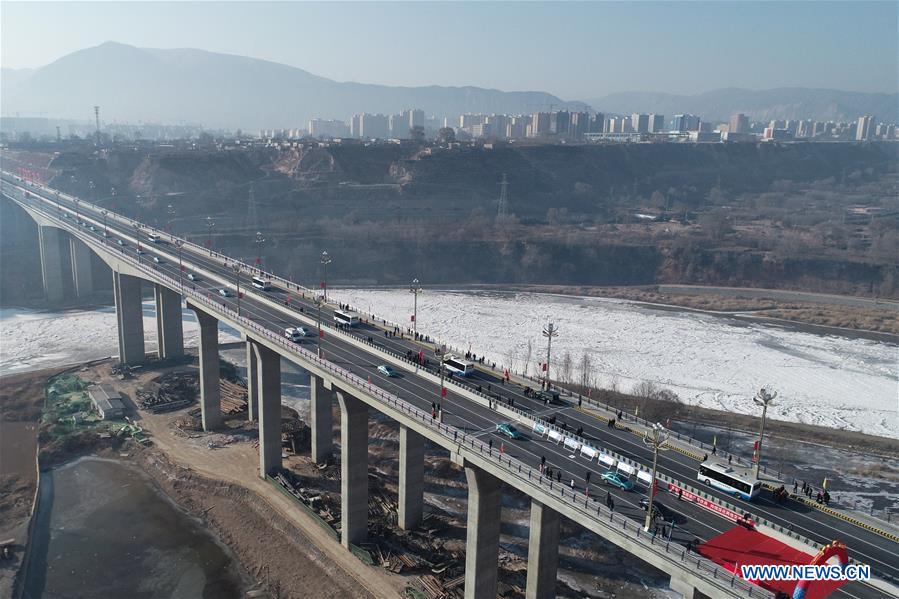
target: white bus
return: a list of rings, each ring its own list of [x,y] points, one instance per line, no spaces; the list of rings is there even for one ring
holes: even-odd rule
[[[716,462],[705,462],[700,465],[698,479],[705,484],[719,489],[734,496],[750,501],[760,493],[761,483],[747,471],[743,469],[738,470],[725,464]]]
[[[339,324],[351,327],[356,326],[360,324],[360,319],[357,313],[351,311],[341,310],[335,310],[334,315],[334,321]]]
[[[474,366],[472,362],[461,359],[451,355],[446,357],[444,363],[446,370],[456,375],[465,377],[468,376],[474,372]]]
[[[160,235],[156,233],[149,233],[148,236],[148,241],[152,243],[158,243],[160,240]]]
[[[272,286],[270,281],[253,275],[252,279],[252,283],[253,287],[266,291],[271,290]]]

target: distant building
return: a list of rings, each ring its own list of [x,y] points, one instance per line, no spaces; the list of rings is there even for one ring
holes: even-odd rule
[[[568,136],[570,125],[571,114],[567,111],[559,111],[557,112],[551,113],[551,132],[561,137],[564,137]]]
[[[649,132],[649,119],[650,115],[634,113],[631,117],[630,125],[635,133],[645,133]]]
[[[858,119],[855,135],[856,141],[863,141],[871,139],[873,137],[875,126],[873,116],[863,116]]]
[[[532,115],[530,126],[530,137],[537,137],[544,136],[552,132],[552,128],[551,120],[552,118],[552,113],[544,112],[537,112]]]
[[[579,140],[583,138],[584,134],[590,132],[591,120],[591,115],[586,112],[572,112],[570,115],[569,138]]]
[[[604,132],[605,120],[605,116],[603,113],[597,112],[590,117],[590,122],[588,132],[593,133],[599,133]]]
[[[785,141],[793,139],[793,138],[788,129],[782,128],[776,129],[770,126],[764,129],[763,139],[767,141]]]
[[[810,120],[803,120],[798,122],[796,137],[799,138],[809,138],[813,137],[813,127],[814,123]]]
[[[506,137],[512,139],[519,139],[527,137],[531,119],[530,115],[519,115],[510,118],[506,128]]]
[[[367,139],[384,139],[388,138],[388,117],[382,114],[375,114],[363,113],[360,117],[360,130],[359,137]]]
[[[648,117],[648,131],[651,133],[660,133],[665,131],[664,115],[658,114],[649,114]]]
[[[509,136],[507,134],[508,124],[511,118],[504,114],[494,114],[486,117],[485,121],[485,125],[488,125],[490,130],[490,136],[498,138],[505,138]]]
[[[700,124],[700,117],[692,114],[679,114],[674,116],[672,123],[672,130],[678,132],[686,132],[699,130]]]
[[[308,132],[311,137],[322,138],[338,138],[347,137],[350,133],[349,128],[344,121],[337,120],[313,119],[308,122]],[[292,133],[291,138],[295,137]]]
[[[356,114],[352,116],[350,123],[350,134],[352,137],[359,138],[361,137],[361,114]]]
[[[118,392],[113,389],[110,385],[101,384],[90,387],[89,394],[93,406],[104,420],[117,419],[121,419],[124,415],[124,404]]]
[[[477,114],[467,113],[459,116],[459,127],[464,129],[475,125],[479,125],[485,123],[486,116],[482,114]]]
[[[728,133],[749,133],[749,118],[747,115],[740,113],[736,113],[731,116],[728,127]]]

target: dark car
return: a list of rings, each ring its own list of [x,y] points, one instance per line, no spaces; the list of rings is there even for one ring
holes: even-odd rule
[[[652,507],[652,519],[656,520],[660,519],[667,522],[671,522],[675,520],[674,512],[658,501],[658,499],[654,499]],[[640,500],[640,507],[644,512],[648,509],[649,502],[648,498],[645,497]]]

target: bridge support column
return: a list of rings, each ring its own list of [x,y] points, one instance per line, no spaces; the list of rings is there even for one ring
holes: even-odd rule
[[[248,398],[248,421],[254,421],[258,419],[258,404],[259,400],[258,383],[258,369],[252,342],[248,339],[246,343],[246,355],[247,371],[246,375]]]
[[[220,372],[218,338],[218,320],[212,315],[194,306],[189,304],[196,314],[200,328],[199,343],[200,388],[201,396],[201,416],[204,431],[210,431],[220,427],[222,423],[220,385]]]
[[[333,449],[332,397],[331,392],[324,387],[324,382],[320,377],[310,374],[310,396],[311,448],[311,457],[317,464],[325,463],[332,453]]]
[[[167,359],[183,356],[184,354],[181,301],[181,295],[160,284],[154,284],[154,290],[158,344],[158,358]]]
[[[93,291],[93,281],[92,270],[91,251],[85,243],[71,235],[69,239],[73,282],[76,296],[80,298],[90,295]]]
[[[528,563],[526,593],[526,599],[551,599],[555,596],[558,561],[558,552],[560,521],[559,514],[536,500],[531,499],[530,528],[528,548]]]
[[[64,287],[62,265],[62,251],[60,245],[61,230],[55,227],[45,226],[38,226],[42,281],[46,299],[49,303],[60,303],[64,298]]]
[[[398,519],[399,527],[404,530],[409,530],[416,527],[421,521],[423,510],[424,437],[400,424]]]
[[[672,590],[681,594],[686,599],[710,599],[709,596],[696,589],[691,583],[683,581],[678,578],[672,577],[669,585]]]
[[[113,279],[118,335],[119,359],[122,364],[134,364],[143,362],[145,357],[142,305],[141,296],[141,280],[136,277],[119,273],[113,271]]]
[[[259,423],[260,478],[264,478],[268,475],[273,475],[281,466],[281,381],[280,354],[258,343],[252,343],[256,361],[256,385]]]
[[[368,497],[368,475],[367,471],[368,451],[368,406],[358,399],[343,392],[337,392],[341,413],[341,543],[346,548],[365,540],[367,533]]]
[[[497,592],[497,580],[501,509],[501,484],[500,480],[484,471],[472,466],[466,466],[465,471],[468,484],[468,508],[464,597],[468,599],[495,599]]]

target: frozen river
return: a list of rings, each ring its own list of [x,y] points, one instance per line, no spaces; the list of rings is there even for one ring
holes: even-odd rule
[[[552,375],[559,377],[566,354],[570,356],[572,380],[581,381],[579,366],[586,352],[591,366],[589,377],[597,386],[629,391],[644,380],[673,391],[686,403],[741,413],[754,412],[751,398],[762,385],[771,385],[780,394],[776,406],[768,412],[773,418],[864,432],[889,437],[899,438],[899,348],[895,344],[840,336],[815,334],[784,327],[689,311],[671,310],[620,300],[527,293],[426,291],[418,297],[418,329],[451,345],[486,355],[490,361],[524,370],[529,340],[532,348],[529,370],[533,375],[547,348],[540,329],[551,320],[559,330],[559,336],[553,340]],[[408,290],[340,290],[332,293],[342,300],[398,323],[410,323],[414,299]]]
[[[772,385],[779,393],[777,405],[768,411],[773,418],[847,429],[899,439],[899,349],[893,343],[815,334],[777,326],[694,312],[666,310],[619,300],[520,293],[428,291],[419,296],[419,330],[453,345],[486,355],[490,361],[524,370],[528,341],[533,345],[528,369],[533,372],[546,353],[541,328],[551,319],[561,332],[553,343],[553,377],[559,376],[566,353],[570,356],[572,380],[580,380],[579,365],[585,353],[590,357],[590,377],[597,386],[628,391],[644,380],[675,392],[686,403],[747,414],[754,411],[750,399],[761,385]],[[114,309],[106,308],[90,311],[44,312],[10,308],[0,311],[0,375],[116,355],[117,349]],[[336,297],[396,322],[409,323],[413,297],[407,290],[344,290],[332,292]],[[145,329],[148,352],[155,348],[155,324],[152,301],[144,305]],[[196,346],[198,330],[193,312],[185,311],[185,334],[187,346]],[[237,341],[239,337],[225,330],[219,333],[221,342]]]

